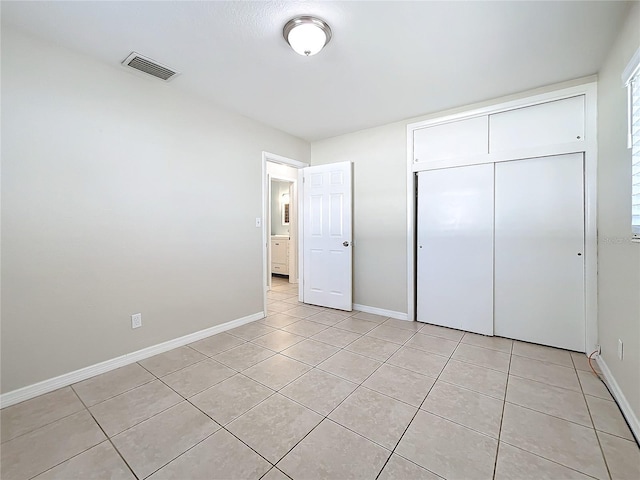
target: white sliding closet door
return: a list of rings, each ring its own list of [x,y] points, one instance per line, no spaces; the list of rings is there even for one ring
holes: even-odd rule
[[[417,260],[417,320],[430,323],[489,335],[493,335],[493,224],[494,164],[479,165],[428,171],[418,173]]]
[[[495,335],[579,351],[585,351],[584,270],[584,226],[583,153],[497,163],[495,174]]]

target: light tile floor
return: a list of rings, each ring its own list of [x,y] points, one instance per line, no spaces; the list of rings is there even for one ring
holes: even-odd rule
[[[265,479],[501,479],[640,479],[640,450],[611,395],[591,371],[583,354],[412,322],[405,322],[360,312],[343,312],[298,304],[294,286],[274,278],[266,318],[1,410],[1,479]]]

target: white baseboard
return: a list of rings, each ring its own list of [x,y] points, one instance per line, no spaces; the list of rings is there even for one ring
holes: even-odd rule
[[[150,357],[236,327],[264,318],[264,312],[260,312],[218,325],[180,337],[127,354],[74,371],[46,380],[0,395],[0,408],[4,408],[9,406],[84,380],[89,378]]]
[[[353,309],[364,312],[393,318],[401,320],[408,320],[408,315],[405,313],[383,309],[364,305],[357,304],[353,304]]]
[[[604,377],[605,381],[618,404],[630,427],[635,437],[637,442],[640,442],[640,422],[636,414],[633,410],[603,358],[600,355],[595,357]]]

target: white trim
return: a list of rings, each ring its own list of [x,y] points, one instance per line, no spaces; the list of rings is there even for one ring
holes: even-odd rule
[[[599,341],[598,336],[598,297],[597,274],[598,263],[597,256],[597,176],[598,156],[597,133],[597,83],[585,84],[585,131],[586,143],[584,153],[584,197],[585,233],[585,331],[585,354],[598,348]]]
[[[513,151],[490,153],[480,155],[439,160],[428,162],[420,162],[412,164],[412,169],[414,173],[455,167],[504,162],[532,158],[578,153],[583,153],[585,150],[586,141],[579,141],[566,144],[530,148]]]
[[[588,82],[584,84],[565,88],[531,96],[524,96],[518,99],[486,106],[453,114],[443,116],[409,124],[408,127],[411,131],[440,124],[448,123],[459,120],[475,117],[499,113],[505,111],[522,108],[539,104],[568,98],[583,95],[591,86],[595,86],[596,82]],[[414,154],[411,150],[409,153]]]
[[[400,320],[410,321],[406,313],[394,311],[389,310],[380,308],[357,304],[353,304],[353,310],[357,310],[362,312],[374,314],[392,318]]]
[[[636,180],[633,171],[637,165],[638,160],[637,158],[638,152],[636,147],[634,147],[634,141],[638,141],[634,136],[634,116],[639,112],[635,111],[633,96],[635,92],[640,92],[640,46],[624,70],[622,78],[627,92],[627,105],[628,109],[627,116],[627,147],[630,149],[632,169],[632,186]],[[631,225],[631,232],[632,242],[640,242],[640,225],[634,224],[635,218],[632,212]],[[636,189],[632,187],[631,201],[632,205],[636,204],[638,200],[637,195],[632,191]]]
[[[268,235],[270,232],[266,229],[271,227],[266,225],[269,209],[267,205],[267,196],[270,196],[270,181],[267,171],[267,152],[263,151],[261,165],[262,170],[261,177],[261,183],[262,207],[261,211],[262,219],[262,259],[262,272],[261,283],[263,291],[263,311],[267,313],[267,293],[271,286],[271,282],[267,280],[267,271],[269,258]]]
[[[586,325],[585,334],[586,351],[595,350],[598,342],[597,325],[597,233],[596,229],[597,211],[597,114],[597,85],[594,81],[584,84],[474,109],[410,124],[407,125],[407,291],[407,318],[415,321],[415,218],[415,173],[419,171],[465,165],[487,163],[568,153],[584,152],[585,158],[585,316]],[[423,128],[453,121],[495,113],[576,96],[585,94],[585,137],[583,141],[560,145],[508,152],[434,162],[424,165],[414,163],[413,139],[414,131]]]
[[[627,87],[631,80],[634,76],[639,71],[640,67],[640,46],[638,48],[630,60],[623,72],[621,76],[624,87]]]
[[[9,406],[84,380],[92,377],[136,362],[181,346],[186,345],[224,331],[264,318],[264,312],[259,312],[199,331],[158,344],[68,373],[49,379],[15,390],[0,395],[0,407],[4,408]]]
[[[263,311],[267,313],[267,291],[270,285],[267,285],[267,280],[270,232],[267,229],[267,216],[270,207],[267,206],[266,190],[267,188],[267,162],[269,162],[287,165],[300,170],[305,167],[309,167],[309,164],[293,159],[268,152],[262,150],[262,190],[262,258],[262,274],[263,294]],[[298,244],[299,296],[302,297],[302,273],[303,269],[302,260],[302,238],[299,234],[298,239]],[[303,184],[301,180],[301,175],[299,172],[297,185],[298,207],[298,212],[300,212]],[[299,232],[301,228],[302,220],[298,218]]]
[[[267,270],[263,276],[266,281],[265,289],[267,292],[271,290],[272,286],[272,280],[270,275],[272,260],[272,255],[270,241],[270,233],[272,229],[271,221],[272,217],[271,207],[272,187],[272,175],[266,171],[265,199],[263,200],[268,203],[266,207],[267,209],[264,216],[265,229],[267,233],[266,248],[266,262]],[[264,311],[267,311],[266,303],[263,307]]]
[[[303,168],[299,168],[298,171],[298,182],[297,180],[298,189],[296,193],[297,197],[297,221],[298,256],[297,254],[298,262],[297,269],[298,267],[298,301],[303,303],[304,297],[303,293],[304,283],[304,270],[303,266],[304,238],[303,222],[304,218],[303,209],[304,187],[304,173]]]
[[[414,161],[413,140],[413,135],[414,129],[411,125],[407,125],[407,196],[407,267],[407,318],[410,320],[416,320],[416,279],[417,275],[416,270],[415,235],[416,217],[416,193],[417,181],[415,172],[413,170]]]
[[[262,157],[264,161],[269,161],[275,163],[291,166],[295,168],[303,168],[309,166],[309,164],[293,159],[276,154],[264,151],[262,153]]]
[[[603,358],[599,355],[595,357],[604,377],[605,382],[617,402],[635,437],[637,443],[640,443],[640,421],[628,401]]]

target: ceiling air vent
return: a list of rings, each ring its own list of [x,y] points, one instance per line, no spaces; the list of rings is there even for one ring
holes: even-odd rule
[[[122,63],[124,65],[143,72],[166,81],[169,81],[179,74],[179,73],[166,66],[159,63],[147,57],[145,57],[133,51]]]

